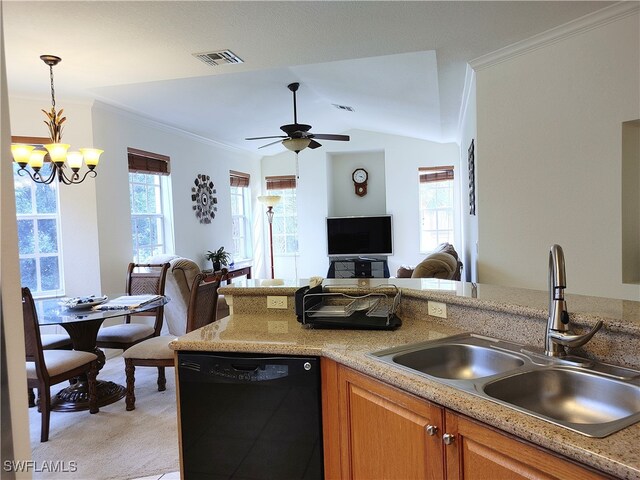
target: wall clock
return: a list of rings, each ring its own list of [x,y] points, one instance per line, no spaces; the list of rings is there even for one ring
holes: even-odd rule
[[[202,174],[198,174],[194,182],[191,198],[193,203],[193,210],[200,223],[205,224],[211,223],[217,211],[217,205],[216,190],[213,183],[208,175]]]
[[[367,194],[367,188],[368,172],[363,168],[356,168],[352,174],[352,179],[354,183],[355,194],[362,197]]]

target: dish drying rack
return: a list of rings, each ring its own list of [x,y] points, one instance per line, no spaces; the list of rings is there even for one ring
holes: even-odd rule
[[[352,295],[344,293],[311,293],[314,289],[309,290],[303,297],[301,323],[307,325],[328,328],[373,329],[391,330],[400,326],[402,322],[396,314],[401,298],[401,291],[394,285],[385,285],[374,289],[369,293],[361,295]],[[390,290],[394,293],[389,293],[374,290]]]

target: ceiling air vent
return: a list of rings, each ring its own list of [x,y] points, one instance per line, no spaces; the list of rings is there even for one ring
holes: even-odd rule
[[[351,112],[354,112],[354,108],[349,106],[336,104],[332,104],[334,107],[340,110]]]
[[[203,62],[211,66],[216,66],[222,64],[235,64],[244,63],[242,59],[229,50],[221,50],[223,51],[208,52],[192,54]]]

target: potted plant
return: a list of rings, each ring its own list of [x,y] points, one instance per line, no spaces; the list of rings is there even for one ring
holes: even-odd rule
[[[222,265],[228,265],[231,258],[230,254],[224,250],[224,245],[214,252],[209,250],[206,255],[206,259],[212,262],[214,271],[218,271],[221,270]]]

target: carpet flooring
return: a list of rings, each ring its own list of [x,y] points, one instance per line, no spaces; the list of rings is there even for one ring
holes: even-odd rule
[[[51,412],[49,442],[40,443],[41,417],[36,408],[29,408],[31,446],[36,468],[33,479],[88,480],[131,479],[179,470],[175,377],[173,368],[167,368],[167,391],[157,392],[157,368],[137,367],[136,372],[136,410],[126,412],[124,399],[100,409],[99,413],[92,415],[87,412]],[[99,378],[125,385],[124,364],[121,356],[109,359],[99,374]],[[52,387],[52,396],[64,387],[63,383]]]

